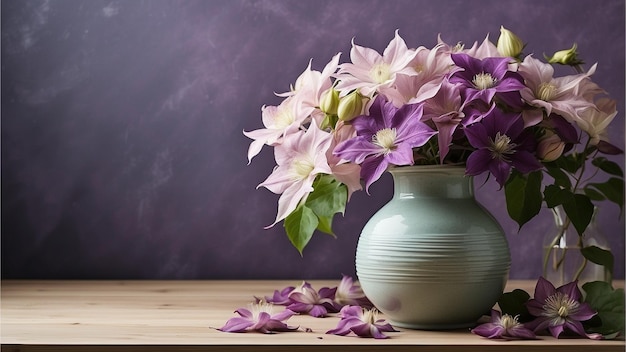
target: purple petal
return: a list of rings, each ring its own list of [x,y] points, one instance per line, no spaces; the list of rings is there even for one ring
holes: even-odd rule
[[[491,161],[491,153],[486,149],[478,149],[470,154],[466,162],[466,174],[472,176],[476,176],[489,169],[489,164]]]
[[[374,324],[380,331],[391,332],[396,332],[398,331],[394,329],[392,325],[388,323],[382,324],[379,323],[379,321],[381,322],[384,320],[379,320]]]
[[[366,193],[369,194],[369,186],[380,178],[382,174],[386,171],[389,165],[386,159],[382,156],[378,156],[374,158],[367,159],[362,163],[361,168],[361,177],[365,180],[366,188]]]
[[[503,161],[496,159],[492,159],[489,165],[489,169],[490,173],[494,175],[497,181],[502,188],[510,175],[511,165]]]
[[[284,309],[282,312],[272,315],[271,318],[273,320],[283,321],[288,319],[297,313],[292,310],[288,309]]]
[[[339,314],[340,317],[344,319],[350,318],[352,317],[356,318],[360,320],[363,314],[363,310],[361,307],[357,306],[344,306],[341,310]]]
[[[610,155],[617,155],[622,154],[625,152],[624,151],[610,143],[602,140],[601,139],[597,145],[599,151],[605,154]]]
[[[336,290],[337,292],[337,287],[330,288],[326,287],[322,287],[318,292],[320,298],[327,298],[331,299],[331,300],[335,298]]]
[[[248,319],[252,319],[253,318],[253,314],[248,309],[244,308],[240,308],[234,311],[239,314],[241,316]]]
[[[291,327],[281,321],[273,319],[271,319],[265,324],[265,328],[269,331],[279,331],[283,332],[290,331],[294,331],[298,329],[298,327]]]
[[[535,289],[533,298],[538,301],[543,302],[550,296],[556,293],[556,289],[552,283],[542,277],[539,277]]]
[[[564,326],[573,332],[581,336],[585,336],[586,337],[587,335],[581,322],[579,321],[575,321],[567,320]]]
[[[518,150],[510,156],[511,162],[514,168],[524,174],[541,169],[543,166],[532,153],[522,150]]]
[[[270,314],[266,312],[260,312],[258,317],[258,321],[251,327],[254,330],[259,330],[264,329],[267,323],[271,318]]]
[[[489,135],[485,126],[481,123],[476,123],[472,125],[465,128],[465,134],[470,144],[476,148],[486,148],[490,146],[489,141]]]
[[[224,326],[218,329],[219,330],[225,332],[243,332],[248,328],[254,325],[254,322],[248,319],[241,317],[234,317],[229,319]]]
[[[522,326],[517,326],[507,331],[507,335],[511,337],[519,338],[524,339],[535,339],[537,338],[534,332]]]
[[[346,319],[341,319],[338,323],[335,329],[330,330],[325,333],[329,334],[342,335],[347,335],[351,330],[350,328],[354,325],[362,323],[359,319],[355,318],[348,318]]]
[[[563,325],[558,325],[554,326],[548,326],[548,329],[550,333],[553,337],[558,338],[560,334],[564,331],[564,329]]]
[[[380,332],[377,327],[372,324],[366,323],[355,325],[351,327],[351,331],[354,332],[357,336],[364,337],[373,337],[377,339],[383,339],[388,337]]]
[[[565,294],[571,298],[572,300],[579,301],[582,295],[577,285],[577,281],[576,281],[563,285],[556,289],[556,291]]]
[[[300,302],[295,302],[286,307],[288,308],[287,309],[297,313],[303,313],[305,314],[309,312],[313,305],[311,304],[304,303]]]
[[[539,302],[538,300],[534,299],[530,299],[530,300],[526,302],[526,307],[529,313],[534,316],[537,317],[541,316],[544,312],[543,306],[543,302]]]
[[[310,315],[314,317],[321,317],[325,316],[328,312],[326,308],[322,305],[313,305],[313,306],[308,313]]]
[[[587,303],[581,303],[577,312],[569,315],[569,318],[579,321],[585,321],[590,319],[598,313]]]
[[[482,324],[471,330],[471,332],[480,336],[488,338],[497,338],[502,337],[502,335],[505,330],[501,325],[492,323],[486,323]]]

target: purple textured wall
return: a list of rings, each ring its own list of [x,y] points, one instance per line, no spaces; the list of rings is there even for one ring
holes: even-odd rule
[[[223,0],[201,1],[105,1],[58,0],[52,1],[8,1],[2,3],[2,278],[151,278],[174,279],[219,278],[339,278],[342,273],[354,275],[354,251],[362,224],[392,195],[389,175],[371,188],[371,196],[357,192],[348,206],[345,218],[337,217],[335,227],[338,238],[317,234],[301,258],[278,226],[263,230],[275,217],[277,196],[264,189],[254,189],[273,169],[272,151],[267,147],[248,167],[246,153],[249,141],[241,131],[261,128],[261,105],[278,103],[272,92],[286,91],[312,57],[314,69],[321,69],[337,51],[343,52],[342,63],[348,59],[350,41],[382,51],[398,28],[409,46],[434,46],[438,32],[448,43],[482,41],[488,32],[495,42],[502,24],[529,43],[525,52],[541,56],[578,43],[580,55],[590,63],[600,62],[594,79],[617,99],[619,114],[610,132],[613,142],[624,148],[625,7],[623,0],[481,1],[450,0],[342,1],[251,1]],[[547,215],[528,224],[520,233],[506,216],[503,197],[490,182],[478,190],[479,199],[496,215],[506,229],[513,257],[511,278],[535,278],[541,273],[541,234],[551,221]],[[617,256],[616,277],[624,278],[624,219],[615,205],[601,205],[600,224]],[[613,159],[624,165],[623,156]]]

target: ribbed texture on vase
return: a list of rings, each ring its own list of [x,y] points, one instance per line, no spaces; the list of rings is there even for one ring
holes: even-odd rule
[[[357,274],[361,280],[392,281],[447,282],[451,280],[458,282],[478,282],[501,278],[507,274],[510,266],[507,243],[499,233],[482,233],[480,234],[444,234],[394,237],[390,236],[362,236],[357,247],[356,264]]]

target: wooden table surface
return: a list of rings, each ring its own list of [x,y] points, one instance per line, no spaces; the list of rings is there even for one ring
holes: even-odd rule
[[[299,281],[282,280],[266,281],[58,281],[3,280],[1,284],[1,335],[2,351],[247,351],[566,351],[625,351],[625,341],[593,341],[585,339],[556,339],[546,336],[534,341],[497,341],[485,339],[470,333],[468,329],[448,331],[422,331],[403,329],[395,333],[387,333],[391,338],[383,340],[345,336],[327,335],[326,331],[336,326],[338,317],[315,318],[304,315],[294,316],[288,320],[288,324],[312,329],[312,333],[303,331],[279,333],[269,335],[252,332],[246,333],[226,333],[216,330],[232,317],[235,309],[247,306],[254,296],[272,295],[274,289],[300,285]],[[509,281],[506,291],[521,287],[533,295],[534,281]],[[310,283],[316,288],[337,286],[339,281],[314,281]],[[623,280],[617,285],[623,287]]]

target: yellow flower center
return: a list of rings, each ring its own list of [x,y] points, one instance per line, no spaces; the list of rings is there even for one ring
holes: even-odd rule
[[[568,316],[574,314],[578,311],[580,307],[580,303],[574,300],[567,295],[560,292],[556,292],[556,293],[548,297],[545,302],[542,308],[544,309],[543,315],[552,319],[552,325],[556,325],[560,324],[565,321]]]
[[[289,105],[285,106],[279,106],[278,110],[274,118],[274,124],[277,129],[281,129],[286,128],[291,125],[295,120],[295,116],[292,107]]]
[[[375,144],[379,146],[383,149],[383,154],[388,154],[395,150],[396,148],[395,144],[397,133],[395,128],[387,128],[380,130],[373,136],[372,141]]]
[[[508,329],[513,328],[520,325],[520,324],[517,319],[517,316],[514,317],[510,315],[506,314],[505,314],[501,317],[500,322],[500,324],[503,328]]]
[[[383,63],[379,63],[375,65],[374,65],[370,71],[370,76],[375,83],[383,83],[389,80],[391,77],[388,64]]]
[[[511,138],[497,131],[495,138],[492,140],[490,149],[491,153],[492,159],[508,160],[506,155],[515,153],[515,150],[516,144],[511,142]]]
[[[378,310],[375,308],[370,309],[372,310],[367,309],[363,309],[363,316],[362,321],[365,323],[374,324],[378,319]]]
[[[491,74],[482,72],[484,73],[482,73],[476,74],[473,79],[472,82],[477,89],[482,90],[487,89],[493,87],[497,80],[491,76]]]
[[[557,88],[554,84],[544,82],[539,85],[538,90],[536,96],[541,100],[545,101],[549,101],[555,96]]]
[[[307,158],[301,158],[293,161],[291,165],[291,172],[293,180],[302,180],[308,177],[314,168],[314,163]]]

